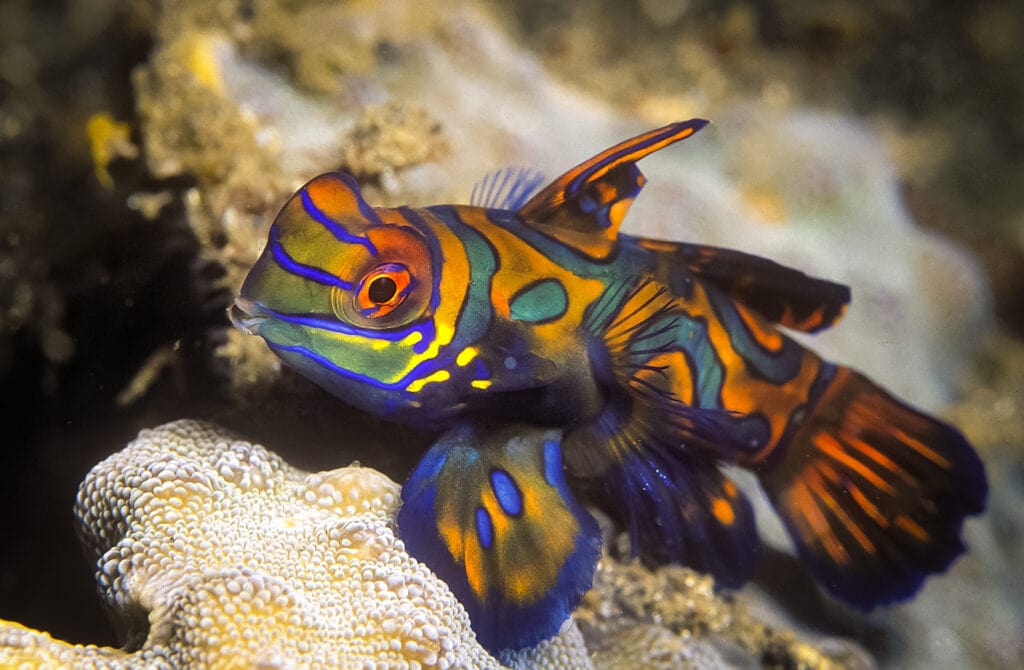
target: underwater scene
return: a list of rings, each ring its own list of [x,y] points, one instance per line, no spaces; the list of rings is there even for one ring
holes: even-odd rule
[[[911,2],[411,0],[0,0],[0,412],[0,668],[206,668],[823,669],[1024,668],[1024,67],[1024,4]]]

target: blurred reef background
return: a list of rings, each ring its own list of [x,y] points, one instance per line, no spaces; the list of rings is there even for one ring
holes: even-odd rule
[[[466,202],[474,181],[497,166],[532,165],[552,176],[638,130],[697,115],[715,122],[696,138],[642,163],[649,182],[625,224],[627,232],[732,246],[853,286],[854,306],[837,328],[812,342],[821,353],[861,368],[900,395],[960,425],[985,458],[992,488],[988,512],[966,528],[971,552],[909,603],[864,617],[819,596],[759,508],[772,551],[757,582],[735,595],[716,594],[707,579],[676,567],[653,571],[606,557],[577,617],[596,667],[615,667],[643,652],[649,667],[1021,667],[1024,661],[1024,351],[1024,2],[697,0],[498,1],[322,0],[0,0],[0,408],[0,616],[78,643],[119,644],[97,598],[93,572],[76,539],[71,511],[78,485],[90,468],[145,429],[181,417],[215,421],[307,470],[336,468],[357,460],[403,482],[430,437],[362,417],[280,366],[261,341],[230,329],[224,311],[265,239],[267,227],[286,197],[311,176],[335,168],[355,174],[374,205]]]

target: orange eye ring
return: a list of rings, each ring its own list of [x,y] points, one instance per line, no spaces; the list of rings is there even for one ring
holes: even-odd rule
[[[414,284],[412,276],[404,265],[393,263],[387,263],[370,270],[361,280],[355,294],[355,307],[363,318],[374,319],[386,316],[399,306],[411,292]]]

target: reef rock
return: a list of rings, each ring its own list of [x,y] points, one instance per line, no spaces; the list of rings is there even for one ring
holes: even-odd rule
[[[0,622],[0,667],[92,667],[97,668],[224,667],[504,668],[476,642],[467,614],[445,584],[407,553],[394,532],[394,515],[400,500],[398,485],[380,472],[357,465],[311,474],[292,467],[263,447],[242,441],[212,425],[183,419],[142,433],[124,449],[95,466],[80,487],[75,511],[83,544],[95,558],[100,592],[125,643],[125,650],[68,644],[17,624]],[[592,667],[578,629],[571,623],[553,640],[502,660],[509,666],[563,669]]]
[[[625,566],[603,557],[592,590],[560,634],[533,647],[493,658],[477,643],[467,613],[443,581],[407,553],[394,531],[401,488],[383,473],[357,464],[320,473],[303,472],[262,446],[245,442],[213,424],[183,419],[143,432],[126,447],[93,467],[80,487],[75,508],[80,540],[94,561],[100,595],[124,644],[123,649],[71,644],[16,623],[0,621],[0,667],[178,668],[295,667],[422,668],[531,668],[558,670],[629,667],[726,668],[763,659],[825,670],[839,666],[835,656],[757,619],[740,599],[714,592],[712,579],[677,565],[653,573],[634,563]]]

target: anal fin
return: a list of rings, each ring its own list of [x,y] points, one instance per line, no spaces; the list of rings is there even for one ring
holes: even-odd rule
[[[659,438],[626,412],[609,406],[598,420],[569,434],[566,439],[566,455],[569,468],[598,505],[624,525],[630,536],[632,553],[657,564],[680,563],[712,575],[719,585],[731,588],[739,587],[751,577],[759,564],[761,549],[751,505],[739,488],[719,470],[716,462],[686,449],[684,444]]]

